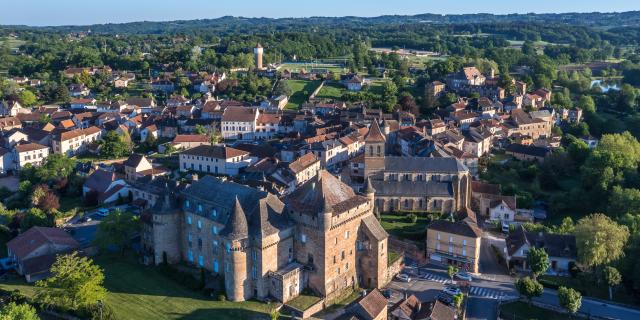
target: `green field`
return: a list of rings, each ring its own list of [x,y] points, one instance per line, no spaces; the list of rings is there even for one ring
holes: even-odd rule
[[[132,259],[128,260],[121,257],[101,257],[95,260],[105,269],[105,286],[109,292],[105,302],[114,310],[117,319],[208,319],[236,320],[251,319],[268,319],[267,315],[270,308],[268,304],[252,301],[239,303],[216,301],[198,292],[192,291],[159,273],[156,269],[138,264]],[[0,288],[11,291],[17,289],[26,295],[32,297],[35,293],[35,288],[21,280],[15,280],[7,282],[0,283]]]
[[[280,71],[288,70],[292,72],[297,72],[304,68],[306,71],[310,71],[312,69],[326,69],[334,73],[340,73],[347,72],[346,68],[339,67],[334,64],[316,63],[284,63],[276,68]]]
[[[325,84],[316,97],[318,99],[341,99],[343,95],[346,91],[346,89],[342,84],[335,82],[326,82]]]
[[[303,103],[307,101],[309,97],[322,81],[318,80],[311,81],[305,80],[285,80],[289,85],[292,90],[292,95],[290,96],[288,104],[286,106],[287,109],[298,109]]]
[[[18,39],[7,37],[0,37],[0,46],[4,46],[5,44],[6,43],[9,48],[17,48],[26,43],[26,41]]]
[[[413,223],[408,216],[408,212],[403,214],[395,215],[389,214],[381,215],[381,226],[390,234],[401,239],[404,239],[416,241],[423,243],[426,236],[426,227],[436,216],[426,213],[416,213],[417,217],[417,221]]]

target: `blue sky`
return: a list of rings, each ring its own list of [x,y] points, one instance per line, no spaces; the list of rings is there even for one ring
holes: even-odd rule
[[[208,18],[214,18],[227,15],[251,17],[275,17],[340,16],[375,16],[389,14],[448,13],[473,13],[484,12],[500,14],[513,13],[584,12],[601,11],[606,12],[619,11],[640,10],[640,0],[542,0],[532,1],[494,0],[323,0],[319,1],[299,0],[122,0],[0,0],[0,24],[53,25],[82,25],[100,23],[113,23],[148,20],[155,21]]]

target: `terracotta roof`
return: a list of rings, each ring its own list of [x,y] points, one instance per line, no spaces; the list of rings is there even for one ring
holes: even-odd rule
[[[238,107],[230,106],[225,109],[222,117],[222,121],[248,122],[253,122],[255,118],[255,109],[246,107]]]
[[[276,114],[263,113],[259,115],[257,119],[257,123],[261,123],[276,124],[280,123],[281,117],[280,115]]]
[[[41,227],[36,226],[19,235],[7,243],[7,248],[19,259],[21,259],[28,255],[41,246],[47,244],[77,248],[81,245],[62,229]]]
[[[218,146],[202,145],[197,147],[189,149],[181,153],[182,154],[205,157],[221,159],[227,159],[240,156],[248,155],[250,153],[245,151],[236,149],[230,147],[222,146]]]
[[[68,119],[60,122],[60,124],[64,129],[68,129],[74,127],[75,125],[75,124],[72,120]]]
[[[21,120],[16,117],[6,117],[4,118],[0,118],[0,128],[17,126],[21,126]]]
[[[362,297],[356,302],[356,307],[355,309],[356,313],[365,318],[372,319],[377,319],[380,314],[384,311],[387,306],[388,302],[386,298],[381,294],[379,290],[374,289],[363,297]]]
[[[471,184],[471,188],[473,193],[480,193],[498,195],[501,193],[501,189],[499,184],[492,184],[480,181],[472,181]]]
[[[15,150],[19,153],[37,150],[47,149],[49,147],[36,143],[28,143],[26,144],[19,144],[15,146]]]
[[[312,153],[307,153],[289,164],[289,169],[295,173],[298,173],[302,171],[318,161],[317,157]]]
[[[475,67],[466,67],[464,68],[463,69],[463,73],[467,80],[471,80],[475,78],[476,77],[482,76],[482,75],[479,70]]]
[[[188,135],[176,135],[176,136],[173,141],[174,143],[189,142],[210,142],[210,140],[209,136],[205,135],[199,135],[195,134],[191,135],[187,134]]]

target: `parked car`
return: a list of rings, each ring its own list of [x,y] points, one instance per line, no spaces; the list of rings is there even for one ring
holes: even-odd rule
[[[471,274],[470,274],[466,272],[459,272],[454,275],[455,278],[463,280],[470,282],[473,280]]]
[[[382,291],[383,296],[388,299],[390,299],[392,296],[392,291],[390,289],[386,289]]]
[[[443,289],[443,292],[452,296],[456,295],[461,293],[461,290],[459,288],[451,286],[448,286]]]
[[[452,296],[447,294],[441,293],[437,296],[437,300],[438,300],[448,305],[452,305],[453,304],[453,300]]]
[[[410,282],[411,280],[411,278],[406,274],[398,274],[396,277],[397,280],[405,282]]]
[[[108,215],[109,215],[110,211],[108,209],[104,208],[101,208],[96,211],[96,214],[100,216],[105,217]]]
[[[501,227],[502,232],[506,234],[508,234],[510,231],[510,225],[508,223],[504,222],[502,222]]]

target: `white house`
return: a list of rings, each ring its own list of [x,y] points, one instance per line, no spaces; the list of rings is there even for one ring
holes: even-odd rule
[[[541,232],[526,232],[523,227],[519,227],[506,238],[506,259],[509,267],[524,270],[528,270],[527,261],[527,255],[531,247],[544,249],[548,255],[550,266],[547,273],[562,275],[568,274],[571,264],[576,262],[577,252],[575,235],[554,234]]]
[[[255,135],[254,135],[256,123],[259,113],[256,108],[230,106],[225,109],[222,118],[221,128],[223,139],[241,140],[253,140]]]
[[[215,174],[220,175],[237,175],[240,169],[247,167],[258,159],[250,157],[248,152],[224,146],[218,146],[202,145],[197,147],[181,152],[179,158],[180,171],[195,171]]]
[[[49,147],[35,143],[25,143],[16,145],[13,150],[13,157],[16,171],[22,169],[25,165],[30,164],[33,166],[37,166],[41,165],[45,161],[49,154]]]

